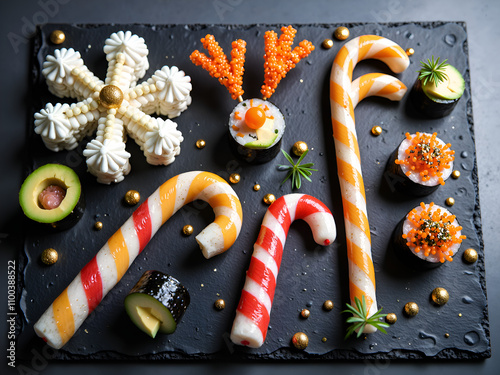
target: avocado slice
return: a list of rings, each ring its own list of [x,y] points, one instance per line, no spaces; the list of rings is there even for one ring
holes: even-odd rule
[[[257,140],[250,142],[246,143],[245,146],[250,148],[259,149],[264,149],[268,148],[273,144],[276,139],[278,135],[278,130],[274,128],[274,120],[266,117],[266,120],[262,127],[255,130],[257,135]]]
[[[427,82],[427,84],[422,87],[423,91],[432,99],[448,100],[452,100],[459,99],[463,94],[465,87],[465,82],[462,76],[458,70],[451,65],[446,65],[443,70],[443,73],[447,76],[443,81],[439,82],[437,86],[431,81]]]
[[[22,185],[19,194],[19,202],[24,213],[27,217],[37,222],[50,224],[54,227],[68,228],[76,223],[83,214],[84,204],[83,205],[81,186],[78,176],[71,168],[60,164],[46,164],[33,171],[25,180]],[[56,185],[65,190],[65,196],[58,207],[51,209],[47,209],[43,208],[38,199],[41,192],[50,185]]]

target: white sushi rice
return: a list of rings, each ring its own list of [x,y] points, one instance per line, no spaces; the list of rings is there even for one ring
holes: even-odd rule
[[[424,186],[437,186],[439,183],[439,176],[430,176],[429,180],[425,181],[422,180],[422,176],[418,173],[411,171],[410,166],[406,164],[400,164],[401,170],[411,181]],[[398,160],[405,160],[408,156],[405,152],[412,144],[411,140],[405,138],[401,143],[398,149]],[[451,174],[453,170],[453,161],[451,161],[449,167],[442,170],[442,177],[445,182]],[[442,140],[437,137],[436,136],[436,140],[443,148],[446,144]],[[433,134],[425,133],[420,133],[430,137]],[[416,135],[412,133],[411,138],[413,139]],[[408,175],[406,174],[408,171],[412,172]]]
[[[245,115],[248,109],[252,107],[260,107],[265,113],[266,117],[274,120],[274,131],[278,130],[278,135],[273,143],[269,147],[269,148],[275,145],[282,138],[285,128],[285,122],[284,117],[280,110],[273,104],[268,101],[256,98],[252,99],[248,99],[241,102],[235,107],[230,115],[229,122],[229,130],[232,137],[236,142],[243,146],[250,142],[257,141],[257,134],[255,130],[248,127],[245,123]]]

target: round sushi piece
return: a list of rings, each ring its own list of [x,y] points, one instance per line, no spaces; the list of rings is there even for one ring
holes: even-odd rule
[[[466,238],[461,232],[462,228],[453,214],[445,208],[433,203],[426,204],[422,203],[410,211],[397,226],[394,232],[393,241],[396,251],[401,258],[411,264],[417,267],[433,267],[441,265],[446,261],[452,261],[454,256],[459,250],[462,240]]]
[[[402,193],[408,193],[417,196],[422,196],[427,195],[433,192],[447,180],[453,171],[454,151],[450,149],[451,145],[445,143],[437,137],[437,133],[430,134],[417,132],[416,134],[406,133],[406,137],[400,144],[390,157],[386,170],[386,178],[390,185]]]
[[[255,98],[239,102],[230,115],[229,124],[230,143],[233,150],[238,156],[250,163],[264,163],[273,159],[278,153],[280,149],[282,137],[285,129],[285,120],[283,115],[279,109],[274,104],[264,100]]]

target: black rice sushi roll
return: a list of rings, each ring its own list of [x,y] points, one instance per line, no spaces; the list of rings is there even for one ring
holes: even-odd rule
[[[279,109],[273,104],[265,100],[255,98],[240,102],[234,109],[230,115],[229,120],[229,131],[231,147],[235,154],[248,162],[257,164],[267,162],[275,158],[281,147],[281,142],[285,128],[285,120],[283,115]]]

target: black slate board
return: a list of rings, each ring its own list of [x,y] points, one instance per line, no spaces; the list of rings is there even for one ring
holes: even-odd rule
[[[314,174],[312,183],[305,182],[300,192],[317,196],[330,207],[336,219],[339,235],[335,243],[327,248],[317,247],[306,224],[299,221],[292,225],[287,241],[271,316],[271,324],[265,344],[257,350],[231,345],[229,334],[256,237],[267,206],[262,203],[262,197],[270,191],[278,196],[292,192],[289,183],[279,186],[284,176],[275,166],[286,161],[280,156],[268,164],[251,166],[239,161],[230,153],[226,132],[227,118],[235,103],[224,88],[204,71],[190,62],[188,56],[195,49],[202,49],[200,38],[211,32],[228,54],[231,41],[241,37],[248,43],[244,80],[245,98],[258,97],[263,78],[263,33],[269,29],[278,30],[281,25],[87,25],[47,24],[40,27],[34,44],[33,83],[31,90],[31,115],[49,102],[68,102],[49,94],[39,68],[47,55],[57,47],[48,42],[49,33],[57,28],[66,32],[66,41],[59,47],[74,48],[80,52],[87,66],[100,78],[104,78],[107,67],[102,49],[104,41],[113,31],[130,30],[144,38],[149,49],[150,68],[144,80],[163,65],[175,65],[191,76],[193,104],[176,121],[185,138],[181,154],[171,166],[150,167],[134,142],[129,140],[126,148],[132,153],[132,171],[121,184],[102,186],[88,173],[81,153],[85,142],[76,150],[58,153],[47,151],[29,123],[27,172],[49,162],[60,162],[74,168],[81,178],[87,204],[86,214],[74,228],[60,233],[50,233],[26,221],[25,245],[20,257],[20,309],[22,317],[18,346],[20,357],[32,358],[36,350],[60,360],[264,359],[268,360],[291,359],[314,360],[388,358],[484,358],[490,356],[490,345],[472,113],[466,27],[460,22],[436,23],[348,24],[352,38],[364,34],[378,34],[392,39],[404,48],[415,48],[410,67],[398,77],[409,87],[413,84],[420,61],[433,55],[445,58],[464,74],[467,83],[464,95],[451,115],[444,119],[428,120],[415,115],[405,100],[396,104],[380,98],[368,98],[355,110],[371,227],[378,302],[386,313],[395,312],[399,318],[386,335],[378,333],[359,339],[344,340],[346,315],[340,313],[348,299],[348,276],[342,212],[330,118],[328,78],[332,61],[343,42],[335,41],[333,49],[325,50],[320,45],[324,38],[332,38],[336,25],[297,25],[297,41],[308,39],[317,46],[316,50],[287,75],[272,98],[288,119],[282,147],[288,151],[296,140],[306,141],[311,149],[308,158],[320,170]],[[228,179],[230,173],[239,172],[243,180],[234,187],[243,205],[244,223],[240,237],[229,251],[210,260],[204,259],[193,238],[180,235],[183,224],[193,224],[196,234],[213,219],[213,214],[207,205],[196,202],[185,207],[164,225],[118,284],[95,310],[64,348],[57,351],[51,350],[34,334],[32,326],[43,312],[134,210],[121,202],[126,190],[138,189],[144,199],[170,177],[191,170],[208,170]],[[392,230],[407,211],[422,201],[442,204],[449,195],[457,201],[451,209],[457,216],[467,237],[454,261],[429,271],[416,271],[394,258],[389,245]],[[462,174],[458,180],[450,180],[429,197],[418,199],[391,192],[383,176],[386,161],[407,132],[434,131],[456,151],[456,167]],[[124,312],[122,299],[146,269],[156,269],[172,274],[188,288],[192,301],[176,333],[151,340],[135,328]],[[430,300],[430,293],[437,285],[446,288],[452,297],[446,305],[437,308]],[[39,256],[46,247],[55,247],[61,255],[58,263],[50,268],[41,264]],[[310,342],[305,352],[290,347],[291,336],[298,331],[307,332]],[[392,74],[384,64],[376,61],[359,63],[355,77],[374,70]],[[480,260],[472,266],[462,260],[463,250],[470,246],[478,250]],[[407,301],[416,301],[421,312],[414,318],[406,318],[401,310]],[[227,309],[217,312],[212,306],[217,297],[225,299]],[[372,125],[381,125],[385,131],[379,138],[370,134]],[[326,299],[334,300],[335,308],[328,313],[321,308]],[[312,313],[308,320],[300,320],[298,312],[307,307]],[[208,144],[202,151],[195,148],[195,141],[204,138]],[[105,224],[101,231],[94,231],[93,226],[97,219]],[[262,188],[257,193],[251,188],[258,182]]]

